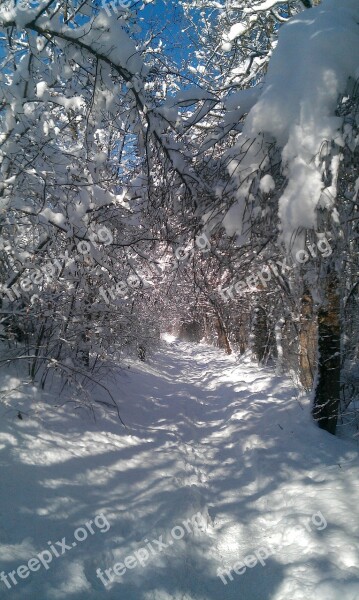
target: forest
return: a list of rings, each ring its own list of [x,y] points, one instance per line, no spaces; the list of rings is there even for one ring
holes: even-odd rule
[[[1,157],[1,224],[2,338],[8,341],[9,354],[3,360],[26,360],[31,378],[44,385],[52,370],[80,383],[108,361],[142,347],[151,353],[162,326],[216,344],[230,353],[252,351],[260,364],[272,359],[280,370],[293,372],[305,389],[312,390],[316,374],[314,416],[322,427],[333,433],[358,391],[358,153],[357,2],[327,2],[308,11],[309,2],[218,2],[197,1],[165,7],[165,23],[161,22],[161,6],[147,15],[147,4],[62,2],[2,4]]]
[[[25,465],[35,468],[38,450],[47,465],[53,464],[40,440],[66,437],[59,452],[81,452],[69,432],[85,427],[80,436],[91,454],[91,436],[94,442],[93,462],[87,468],[95,479],[99,467],[94,458],[114,435],[124,461],[141,461],[141,444],[154,443],[155,450],[143,459],[150,473],[159,447],[162,451],[175,440],[176,449],[186,457],[191,439],[185,420],[206,419],[206,436],[212,430],[223,436],[218,456],[236,481],[224,439],[232,440],[233,431],[223,429],[234,397],[246,394],[238,434],[247,436],[249,447],[258,448],[254,438],[265,440],[282,434],[288,470],[310,468],[312,459],[330,468],[340,466],[343,487],[354,486],[347,500],[337,498],[306,510],[312,528],[303,525],[305,535],[319,534],[339,505],[349,518],[340,526],[351,541],[343,538],[335,547],[338,554],[346,543],[349,574],[346,583],[342,570],[312,587],[279,587],[277,574],[256,591],[254,569],[247,580],[243,600],[359,600],[359,545],[348,534],[358,533],[358,465],[350,474],[340,465],[357,461],[359,440],[359,0],[0,0],[0,405],[5,433],[0,433],[0,445],[18,456],[18,497],[22,496],[21,480],[33,480]],[[145,588],[115,586],[109,547],[95,551],[109,567],[94,585],[91,577],[62,587],[61,578],[47,586],[0,576],[9,598],[37,597],[40,600],[119,598],[129,600],[217,600],[239,598],[228,562],[221,562],[228,578],[211,591],[210,579],[185,590],[186,571],[180,561],[199,565],[212,556],[179,553],[179,589],[147,579]],[[182,483],[190,495],[193,515],[205,504],[191,488],[202,485],[199,466],[208,446],[193,445],[193,466],[200,483]],[[273,476],[285,468],[268,445],[265,459]],[[254,464],[254,480],[265,482],[264,460],[259,450]],[[0,550],[0,559],[24,558],[24,551]],[[77,479],[71,469],[57,474],[58,480]],[[143,547],[136,560],[147,563],[150,547]],[[90,505],[98,524],[103,503]],[[46,529],[35,545],[38,550],[47,546]],[[244,473],[236,489],[241,497],[247,483]],[[269,550],[256,551],[263,569]],[[129,489],[141,487],[140,479],[126,479]],[[31,543],[31,529],[17,543]],[[11,500],[4,486],[4,504],[10,510]],[[225,491],[211,490],[218,503]],[[118,535],[125,537],[128,527],[122,523]],[[255,518],[247,501],[244,514]],[[185,405],[182,395],[188,393],[192,404]],[[169,503],[174,510],[180,496]]]

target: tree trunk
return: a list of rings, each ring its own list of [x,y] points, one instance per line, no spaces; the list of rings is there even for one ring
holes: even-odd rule
[[[313,410],[313,417],[318,423],[319,427],[334,435],[335,434],[340,400],[340,309],[339,284],[337,276],[334,272],[330,272],[326,282],[326,299],[318,314],[318,348],[319,352],[318,379],[315,395]]]
[[[317,322],[314,311],[313,303],[313,299],[308,289],[305,289],[302,296],[301,305],[299,344],[299,354],[300,380],[303,386],[307,391],[311,390],[313,386],[314,376],[316,370],[317,354],[317,345],[318,339]]]
[[[272,342],[273,342],[271,333],[269,329],[267,315],[265,309],[258,303],[255,312],[253,327],[253,350],[258,363],[265,363],[269,357],[271,353]]]
[[[226,351],[226,353],[230,355],[232,353],[232,349],[231,349],[226,331],[222,320],[218,314],[215,320],[215,325],[217,333],[218,339],[218,346]]]

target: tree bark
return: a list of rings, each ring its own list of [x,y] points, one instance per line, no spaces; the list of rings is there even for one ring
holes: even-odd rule
[[[217,332],[219,348],[223,348],[229,356],[232,352],[232,350],[230,346],[228,338],[227,333],[222,320],[218,314],[215,320],[215,327]]]
[[[272,338],[271,332],[269,331],[267,315],[265,309],[258,303],[255,309],[255,314],[253,328],[253,350],[258,363],[265,363],[271,354]]]
[[[318,422],[318,426],[332,434],[335,435],[340,401],[340,308],[339,285],[337,276],[332,270],[328,276],[326,283],[326,301],[322,306],[318,314],[318,348],[319,352],[318,373],[318,377],[313,408],[313,417]]]
[[[302,296],[301,303],[300,328],[299,339],[299,362],[300,380],[303,386],[307,391],[311,390],[313,386],[314,376],[316,370],[318,338],[317,324],[317,320],[314,312],[313,299],[308,289],[305,289]]]

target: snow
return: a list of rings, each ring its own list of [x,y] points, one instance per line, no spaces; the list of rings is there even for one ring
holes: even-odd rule
[[[65,537],[67,545],[74,539],[74,531],[91,520],[102,525],[84,540],[28,577],[9,589],[0,581],[2,599],[73,600],[239,600],[309,600],[359,600],[359,467],[357,442],[340,440],[318,429],[311,420],[309,400],[299,396],[291,381],[273,374],[270,368],[257,368],[246,356],[239,359],[207,346],[181,343],[168,334],[162,341],[162,348],[150,363],[130,362],[107,382],[116,398],[127,429],[111,414],[96,405],[93,412],[80,404],[67,403],[70,396],[40,393],[34,386],[21,389],[21,376],[10,372],[1,383],[1,389],[15,390],[2,401],[0,440],[2,472],[0,528],[1,571],[8,573]],[[167,544],[142,566],[129,567],[104,587],[95,570],[106,570],[161,539]],[[199,514],[202,525],[175,541],[172,528]],[[224,584],[217,572],[244,560],[249,564],[242,575],[235,574]],[[253,566],[253,556],[262,556],[260,549],[273,550],[269,557]],[[88,392],[98,399],[105,399],[97,389]],[[20,408],[24,419],[16,418]]]
[[[85,105],[84,99],[80,97],[76,97],[68,98],[67,97],[58,95],[57,97],[56,95],[56,103],[57,103],[62,106],[67,110],[74,110],[79,109]]]
[[[241,108],[242,115],[249,111],[255,104],[258,100],[261,90],[261,86],[256,86],[256,87],[244,90],[240,90],[236,92],[231,94],[225,101],[225,105],[226,109],[230,111],[235,110]]]
[[[237,23],[233,25],[232,25],[228,34],[228,38],[231,42],[245,33],[248,27],[242,23]]]
[[[253,5],[247,8],[244,8],[243,11],[244,14],[248,13],[259,12],[263,12],[269,10],[273,8],[277,5],[281,3],[279,0],[267,0],[265,1],[260,3],[256,5]]]
[[[230,52],[232,48],[232,44],[228,42],[223,42],[221,48],[224,52]]]
[[[334,0],[324,0],[321,4],[294,17],[280,29],[278,45],[274,50],[261,96],[248,115],[243,130],[243,138],[259,140],[253,146],[241,166],[247,174],[249,168],[260,164],[266,153],[259,139],[260,134],[269,142],[275,141],[281,151],[283,168],[288,184],[279,200],[279,211],[283,232],[283,240],[289,245],[294,232],[301,227],[316,228],[316,210],[320,202],[328,201],[328,193],[323,200],[322,164],[318,157],[324,142],[332,141],[340,147],[343,143],[341,131],[342,119],[336,116],[335,112],[339,96],[345,92],[349,77],[356,79],[359,75],[358,61],[359,49],[359,3],[355,0],[343,0],[339,3]],[[332,161],[332,176],[334,181],[337,174],[337,164]],[[265,10],[263,4],[255,10]],[[267,8],[275,3],[269,1]]]
[[[275,183],[272,176],[268,174],[261,179],[260,184],[260,190],[264,193],[269,193],[275,189]]]
[[[42,210],[40,214],[43,218],[43,222],[50,221],[62,227],[66,227],[66,219],[65,215],[61,213],[55,212],[51,209],[47,207]]]
[[[36,94],[38,98],[42,99],[45,93],[46,92],[48,91],[48,87],[46,82],[44,81],[42,81],[36,84]]]
[[[129,37],[124,28],[125,23],[120,20],[114,20],[112,15],[108,16],[103,10],[94,20],[89,31],[88,27],[83,28],[86,32],[82,40],[93,49],[106,56],[116,64],[120,65],[133,74],[137,74],[142,72],[144,67],[140,55],[137,51],[134,41]],[[74,37],[79,38],[79,30],[76,30]]]

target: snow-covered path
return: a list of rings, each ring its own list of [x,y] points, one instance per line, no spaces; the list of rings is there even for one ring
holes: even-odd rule
[[[290,381],[203,345],[196,346],[173,341],[149,365],[135,363],[112,382],[112,391],[118,399],[127,431],[110,415],[97,410],[95,422],[83,409],[72,416],[70,404],[59,410],[33,399],[30,411],[28,401],[22,401],[27,415],[21,422],[10,413],[3,414],[0,438],[2,476],[0,524],[0,568],[7,574],[51,546],[65,538],[67,549],[59,558],[52,549],[47,570],[43,565],[23,578],[15,574],[16,586],[7,575],[11,590],[0,582],[1,598],[48,600],[304,600],[359,600],[359,465],[357,445],[337,439],[317,429],[311,421],[307,400],[299,399]],[[89,534],[84,526],[91,519],[95,521]],[[73,533],[80,527],[86,533]]]

